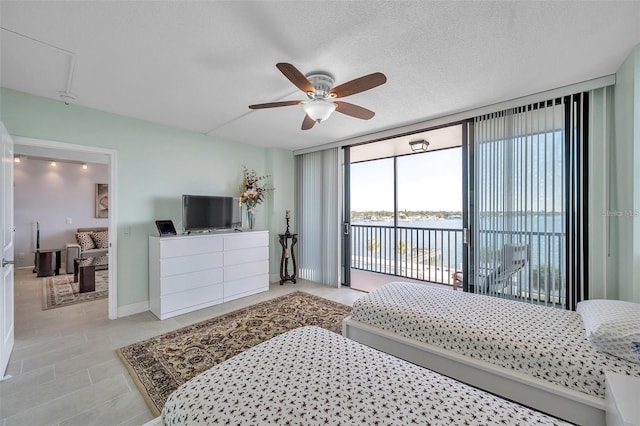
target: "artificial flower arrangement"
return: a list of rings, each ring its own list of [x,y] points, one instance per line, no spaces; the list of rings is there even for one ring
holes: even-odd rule
[[[266,193],[275,189],[266,184],[260,185],[260,182],[265,180],[270,177],[270,175],[258,176],[255,170],[250,170],[243,166],[243,179],[240,190],[240,204],[246,204],[248,211],[254,211],[256,206],[264,201]]]

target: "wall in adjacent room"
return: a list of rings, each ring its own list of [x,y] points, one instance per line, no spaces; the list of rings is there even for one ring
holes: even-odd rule
[[[156,233],[154,219],[170,219],[181,229],[181,194],[225,195],[234,196],[238,194],[242,176],[242,164],[259,172],[272,174],[277,191],[277,200],[271,200],[271,209],[258,209],[257,228],[269,229],[273,235],[282,229],[271,229],[273,213],[293,205],[294,193],[286,187],[286,182],[293,182],[293,158],[290,152],[262,148],[251,145],[216,139],[208,136],[74,105],[66,106],[61,102],[4,88],[0,90],[0,119],[12,135],[113,149],[117,151],[118,209],[117,213],[118,269],[118,306],[132,305],[148,300],[148,236]]]
[[[14,197],[15,257],[16,267],[32,266],[34,262],[33,252],[36,247],[36,222],[39,222],[40,232],[40,249],[64,248],[66,243],[75,242],[75,232],[78,227],[108,227],[108,219],[95,218],[95,183],[108,183],[108,170],[105,164],[87,163],[87,169],[83,169],[81,164],[62,162],[58,161],[56,166],[52,166],[50,161],[22,156],[20,163],[14,163]]]

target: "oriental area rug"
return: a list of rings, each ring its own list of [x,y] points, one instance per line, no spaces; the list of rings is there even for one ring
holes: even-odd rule
[[[225,360],[277,335],[302,326],[313,325],[340,333],[342,320],[350,314],[351,307],[300,291],[292,293],[247,307],[139,342],[118,349],[117,353],[127,368],[154,415],[159,415],[167,399],[173,391],[188,380]]]
[[[79,282],[73,282],[73,274],[61,275],[47,277],[44,282],[43,297],[43,310],[62,307],[84,302],[107,298],[108,296],[108,270],[95,271],[95,292],[79,293]]]

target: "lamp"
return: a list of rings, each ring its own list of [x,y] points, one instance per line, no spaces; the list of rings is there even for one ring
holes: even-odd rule
[[[410,147],[411,149],[414,153],[425,152],[427,151],[429,144],[428,140],[423,139],[422,140],[412,141],[409,142]]]
[[[19,155],[14,157],[14,161],[15,163],[19,163],[21,162],[21,158]]]
[[[306,114],[311,118],[318,123],[327,119],[336,108],[336,104],[332,102],[321,99],[313,99],[303,104],[303,108]]]

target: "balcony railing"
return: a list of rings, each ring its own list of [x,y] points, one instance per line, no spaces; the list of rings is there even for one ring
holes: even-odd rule
[[[351,224],[351,268],[449,285],[453,285],[453,272],[462,270],[463,230],[447,228],[400,227],[376,225]],[[512,278],[512,285],[500,292],[501,296],[538,302],[565,305],[566,279],[563,275],[564,267],[564,249],[567,235],[563,232],[495,232],[490,233],[485,231],[481,235],[476,248],[480,270],[490,270],[505,239],[520,237],[530,243],[531,257],[527,265]]]
[[[461,229],[406,227],[352,224],[351,229],[352,259],[351,267],[357,269],[444,284],[452,284],[452,274],[457,270],[461,270],[462,266],[463,233]]]

